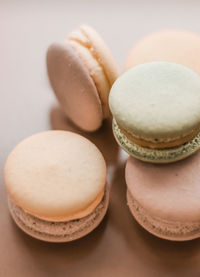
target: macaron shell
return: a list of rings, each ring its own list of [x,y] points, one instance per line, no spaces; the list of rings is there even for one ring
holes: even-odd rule
[[[126,165],[125,176],[128,190],[137,203],[153,217],[168,221],[188,222],[192,223],[196,222],[200,222],[200,203],[199,199],[200,195],[200,152],[197,152],[196,154],[182,161],[167,165],[158,165],[141,162],[133,158],[129,158]]]
[[[25,213],[18,207],[14,205],[12,201],[8,201],[9,205],[9,209],[12,217],[15,222],[18,226],[22,230],[29,235],[37,239],[49,242],[67,242],[75,240],[87,235],[91,232],[100,224],[104,217],[107,211],[109,202],[109,192],[106,187],[103,199],[91,214],[78,220],[74,220],[67,222],[47,222]]]
[[[119,72],[118,67],[109,49],[103,40],[99,35],[91,26],[85,25],[81,25],[79,28],[84,35],[87,39],[82,40],[86,46],[87,44],[91,50],[93,54],[97,59],[98,61],[102,66],[109,81],[109,82],[111,86],[119,75]]]
[[[181,30],[165,30],[157,32],[148,35],[136,43],[131,50],[126,60],[125,65],[125,70],[137,65],[148,62],[155,61],[164,61],[173,62],[187,66],[195,71],[200,74],[200,35],[196,34],[192,32]]]
[[[104,118],[107,118],[110,114],[108,103],[108,97],[110,90],[110,85],[104,73],[103,69],[98,62],[93,56],[88,48],[77,42],[72,40],[68,40],[68,43],[76,50],[83,62],[86,66],[87,67],[91,77],[92,77],[98,91],[100,100],[101,100],[102,108]]]
[[[8,193],[13,202],[27,212],[34,216],[51,221],[66,221],[86,216],[98,205],[102,198],[106,180],[106,167],[104,159],[102,155],[95,145],[85,138],[72,132],[58,131],[47,131],[32,136],[26,139],[16,146],[9,156],[5,166],[5,182]]]
[[[64,43],[66,44],[53,44],[49,47],[46,60],[49,79],[56,96],[62,107],[66,115],[79,127],[84,130],[89,131],[93,131],[97,129],[101,126],[103,118],[102,105],[95,85],[93,80],[90,75],[88,70],[82,61],[77,53],[70,44]]]
[[[179,139],[188,135],[200,127],[200,75],[185,67],[174,63],[164,62],[150,62],[134,67],[123,74],[118,78],[112,87],[109,97],[109,103],[112,114],[118,124],[128,132],[137,138],[151,142],[169,142],[172,140]]]

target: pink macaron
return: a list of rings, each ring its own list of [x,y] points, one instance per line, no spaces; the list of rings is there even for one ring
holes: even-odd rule
[[[200,237],[200,154],[198,151],[196,154],[184,160],[175,163],[164,165],[156,165],[142,162],[133,158],[129,158],[126,165],[125,175],[127,186],[127,199],[128,205],[132,214],[141,226],[154,235],[165,239],[179,241],[189,240]]]
[[[54,43],[48,48],[46,60],[47,64],[47,69],[50,83],[55,94],[66,116],[81,129],[87,131],[95,131],[101,126],[104,119],[109,117],[110,113],[108,103],[108,96],[112,85],[118,76],[119,74],[118,68],[110,51],[104,41],[94,29],[87,25],[81,25],[81,26],[69,34],[64,43]]]

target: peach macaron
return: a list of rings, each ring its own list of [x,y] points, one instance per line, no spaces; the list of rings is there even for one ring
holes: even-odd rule
[[[200,74],[200,36],[198,33],[194,33],[190,31],[180,30],[162,30],[157,32],[152,33],[144,37],[137,42],[135,44],[130,51],[126,59],[125,66],[125,70],[137,65],[148,62],[157,61],[161,61],[174,62],[185,66],[190,68],[199,74]]]
[[[33,237],[46,241],[57,242],[64,242],[74,240],[84,236],[97,227],[104,217],[108,207],[109,195],[106,185],[106,165],[102,155],[95,145],[85,138],[72,132],[60,131],[46,131],[32,136],[24,140],[16,146],[7,159],[4,172],[6,188],[7,187],[9,208],[12,216],[17,225],[25,232]]]
[[[110,51],[104,41],[94,29],[87,25],[81,25],[81,26],[69,34],[65,42],[52,44],[48,49],[46,58],[48,75],[53,90],[63,110],[69,119],[80,128],[86,131],[95,131],[101,126],[104,119],[110,116],[108,101],[108,97],[111,86],[119,74],[117,65]]]

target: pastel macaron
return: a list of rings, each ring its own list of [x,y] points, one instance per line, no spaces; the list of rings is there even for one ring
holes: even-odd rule
[[[174,163],[166,165],[160,165],[144,163],[131,157],[128,160],[126,165],[125,174],[127,186],[127,199],[128,205],[132,214],[137,221],[142,226],[148,231],[156,236],[169,240],[181,241],[194,239],[200,237],[200,185],[200,151],[187,159]]]
[[[131,155],[146,162],[161,163],[168,163],[183,159],[196,151],[200,148],[200,76],[190,69],[178,64],[166,62],[151,62],[134,67],[123,74],[118,78],[112,87],[109,98],[110,109],[113,115],[113,129],[114,135],[117,141],[122,148]]]
[[[126,70],[134,66],[148,62],[157,61],[165,61],[178,63],[190,68],[196,72],[200,74],[200,35],[190,31],[180,30],[160,30],[162,31],[155,32],[148,35],[139,40],[132,48],[126,59],[125,66],[125,70]]]
[[[106,213],[108,207],[109,197],[109,193],[106,184],[106,165],[102,155],[95,145],[85,138],[72,132],[60,131],[46,131],[27,138],[17,145],[8,157],[4,170],[5,182],[8,194],[8,200],[10,212],[15,222],[23,231],[31,236],[45,241],[56,242],[65,242],[77,239],[84,236],[89,233],[99,225]]]
[[[80,128],[86,131],[95,131],[101,126],[104,119],[110,116],[110,113],[108,103],[108,97],[111,86],[118,76],[119,74],[118,68],[110,51],[103,40],[93,28],[87,25],[81,25],[79,28],[70,33],[64,43],[54,43],[48,48],[46,60],[47,64],[47,69],[50,83],[55,94],[63,110],[69,119]]]

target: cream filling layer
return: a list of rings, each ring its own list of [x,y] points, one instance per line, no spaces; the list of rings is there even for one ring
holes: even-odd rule
[[[99,61],[99,59],[94,53],[92,46],[89,41],[85,34],[80,30],[75,30],[77,31],[72,32],[67,39],[67,42],[71,44],[72,46],[77,52],[84,63],[87,67],[90,75],[94,81],[95,84],[99,95],[100,101],[101,99],[103,114],[104,118],[107,118],[110,114],[108,102],[108,98],[110,89],[110,84],[105,72],[105,71],[102,65]]]
[[[185,134],[178,136],[176,136],[172,138],[166,137],[167,138],[148,138],[141,135],[134,134],[131,132],[119,126],[121,125],[115,120],[115,121],[119,127],[122,131],[123,132],[128,134],[129,136],[137,139],[140,140],[140,139],[148,142],[156,144],[161,143],[169,143],[174,141],[181,140],[191,135],[193,137],[200,132],[200,127],[197,128],[187,132]],[[156,135],[154,136],[156,137]],[[190,139],[192,139],[191,137]]]

